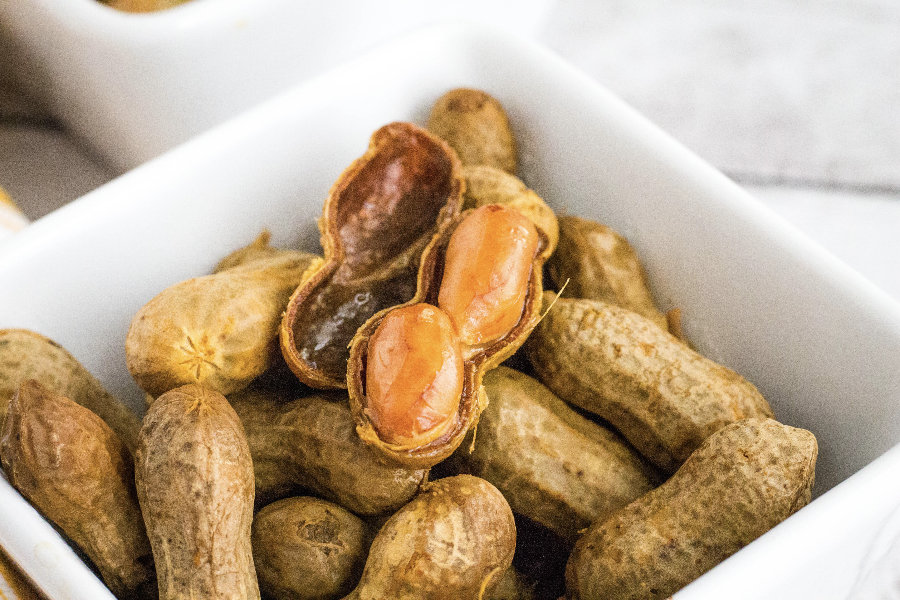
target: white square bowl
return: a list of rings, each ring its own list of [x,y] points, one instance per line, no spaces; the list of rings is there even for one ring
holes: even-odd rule
[[[118,169],[131,168],[288,87],[360,53],[373,44],[415,27],[452,17],[503,25],[511,30],[531,34],[538,26],[553,0],[519,0],[514,7],[502,0],[380,0],[373,2],[354,0],[193,0],[169,10],[137,15],[115,10],[95,0],[0,0],[0,39],[0,63],[54,115]]]
[[[272,230],[277,244],[317,248],[316,220],[330,184],[348,163],[364,151],[371,131],[395,119],[423,123],[432,102],[449,87],[468,86],[486,89],[507,107],[520,145],[523,178],[558,211],[596,219],[626,234],[644,261],[661,308],[681,307],[687,333],[702,352],[738,371],[759,387],[783,422],[813,430],[820,444],[816,501],[678,594],[678,599],[728,598],[845,598],[879,528],[900,502],[900,449],[889,451],[900,439],[900,307],[879,290],[811,242],[583,74],[534,44],[486,28],[446,27],[420,31],[283,94],[72,203],[0,245],[0,327],[29,327],[53,338],[74,353],[114,393],[137,408],[143,399],[125,367],[124,340],[131,317],[146,301],[171,283],[208,271],[223,254],[252,240],[264,226]],[[61,541],[5,482],[0,482],[0,542],[52,598],[101,598],[83,582],[91,577]]]

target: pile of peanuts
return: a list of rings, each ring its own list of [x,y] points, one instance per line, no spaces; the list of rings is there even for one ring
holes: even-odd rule
[[[624,238],[602,224],[571,216],[560,217],[516,176],[517,150],[507,115],[498,101],[482,91],[457,88],[437,100],[426,129],[406,122],[386,125],[373,134],[367,151],[341,174],[328,194],[319,223],[323,255],[270,247],[268,233],[222,259],[212,273],[175,284],[154,297],[133,317],[124,348],[130,373],[147,395],[148,411],[140,422],[65,350],[37,332],[0,329],[0,461],[11,483],[86,556],[118,598],[324,600],[659,599],[668,597],[809,502],[818,450],[812,433],[780,424],[757,389],[740,375],[696,353],[682,337],[676,319],[657,310],[636,253]]]

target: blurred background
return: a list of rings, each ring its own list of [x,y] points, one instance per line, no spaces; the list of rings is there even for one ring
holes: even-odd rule
[[[827,0],[709,2],[694,0],[670,3],[659,0],[549,0],[532,9],[526,29],[517,23],[518,32],[541,42],[615,92],[666,131],[749,190],[757,198],[900,300],[900,67],[900,3],[893,0]],[[117,170],[79,142],[36,101],[27,95],[6,69],[0,68],[0,184],[29,219],[35,220],[116,176]],[[508,27],[503,10],[487,10],[480,20]],[[11,49],[6,59],[18,60]]]

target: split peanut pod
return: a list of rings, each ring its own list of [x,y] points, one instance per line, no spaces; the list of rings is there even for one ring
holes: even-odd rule
[[[337,600],[351,591],[359,581],[371,541],[371,535],[367,526],[362,520],[336,504],[310,497],[292,497],[270,504],[256,514],[253,524],[252,543],[256,569],[262,593],[279,600]]]
[[[284,306],[294,289],[301,283],[308,268],[318,260],[313,254],[297,251],[259,248],[268,241],[259,239],[250,246],[256,253],[229,258],[234,266],[209,275],[180,282],[166,289],[143,306],[134,317],[127,335],[125,348],[128,369],[140,387],[154,397],[184,384],[199,383],[224,394],[242,389],[271,366],[277,358],[276,338]]]
[[[254,500],[253,468],[250,452],[240,421],[226,399],[216,391],[194,384],[174,389],[157,398],[145,416],[135,460],[137,492],[154,555],[161,600],[184,600],[198,598],[213,600],[256,600],[260,598],[251,549],[251,529]]]
[[[54,341],[32,331],[20,329],[0,329],[0,422],[6,412],[7,405],[25,380],[34,379],[48,390],[68,398],[99,416],[116,434],[132,453],[135,449],[140,428],[140,419],[120,401],[105,390],[100,382],[71,354]]]
[[[543,525],[573,543],[581,530],[598,520],[602,520],[652,489],[660,478],[655,471],[617,434],[581,416],[537,381],[520,372],[501,366],[484,375],[484,387],[489,403],[480,418],[473,451],[465,441],[450,459],[463,471],[483,478],[495,485],[509,502],[513,511]]]
[[[575,546],[567,566],[567,589],[573,600],[604,598],[635,600],[666,598],[809,503],[817,453],[816,438],[808,431],[782,425],[771,419],[748,419],[727,426],[710,436],[666,483],[604,521],[592,525]]]
[[[280,329],[281,351],[287,363],[301,381],[315,388],[345,388],[349,343],[359,327],[378,311],[407,301],[415,295],[420,256],[436,232],[444,230],[461,210],[463,184],[458,157],[447,144],[419,127],[408,123],[391,123],[373,133],[367,152],[344,171],[329,192],[319,224],[325,259],[290,299]]]
[[[22,384],[10,403],[0,440],[0,453],[4,471],[12,484],[37,509],[64,532],[96,565],[106,585],[120,598],[151,598],[155,589],[155,576],[151,551],[135,491],[132,458],[124,444],[106,423],[91,411],[29,379]]]
[[[286,393],[251,388],[229,398],[244,426],[252,455],[256,482],[257,503],[262,504],[304,489],[335,502],[360,515],[375,515],[397,510],[415,496],[428,479],[428,469],[414,469],[383,462],[380,454],[362,442],[357,434],[345,393],[311,396],[297,399]]]
[[[755,387],[735,372],[700,355],[648,319],[626,309],[599,301],[560,298],[534,331],[525,346],[526,353],[541,381],[563,399],[607,420],[643,455],[665,472],[674,472],[707,437],[727,424],[746,418],[772,416],[771,408]],[[544,298],[547,305],[554,300],[553,294],[545,293]]]
[[[345,600],[443,600],[480,599],[511,564],[515,548],[516,531],[513,516],[506,501],[497,489],[484,480],[466,474],[435,481],[413,500],[392,516],[383,526],[373,541],[360,583]]]
[[[448,142],[458,155],[463,165],[486,165],[514,174],[517,169],[517,154],[516,145],[506,112],[498,101],[481,90],[458,88],[448,92],[437,100],[431,111],[427,126],[430,131]]]
[[[598,300],[623,307],[646,317],[668,332],[667,318],[659,311],[654,303],[647,284],[646,275],[636,253],[626,239],[610,228],[595,222],[577,217],[567,216],[559,219],[560,240],[556,253],[548,260],[547,269],[551,282],[559,289],[568,282],[562,293],[564,297]]]
[[[464,212],[448,228],[436,236],[422,256],[417,292],[411,302],[376,314],[359,329],[351,345],[347,375],[350,403],[360,437],[392,460],[409,466],[429,467],[449,456],[459,445],[485,405],[481,382],[484,373],[510,356],[520,346],[539,318],[542,266],[549,252],[546,235],[518,211],[495,204]]]

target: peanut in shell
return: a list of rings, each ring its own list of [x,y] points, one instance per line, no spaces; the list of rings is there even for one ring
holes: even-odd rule
[[[636,449],[664,472],[671,473],[710,435],[727,424],[746,418],[772,416],[771,408],[755,387],[735,372],[700,355],[646,318],[624,308],[594,300],[559,298],[534,331],[525,346],[526,353],[540,380],[564,400],[602,417],[617,429]],[[555,296],[545,293],[545,304],[549,306]]]
[[[710,436],[666,483],[605,520],[594,523],[576,544],[567,564],[567,590],[572,600],[611,598],[626,600],[653,600],[666,598],[809,503],[818,448],[814,435],[807,431],[786,426],[769,419],[748,419],[728,425]]]

